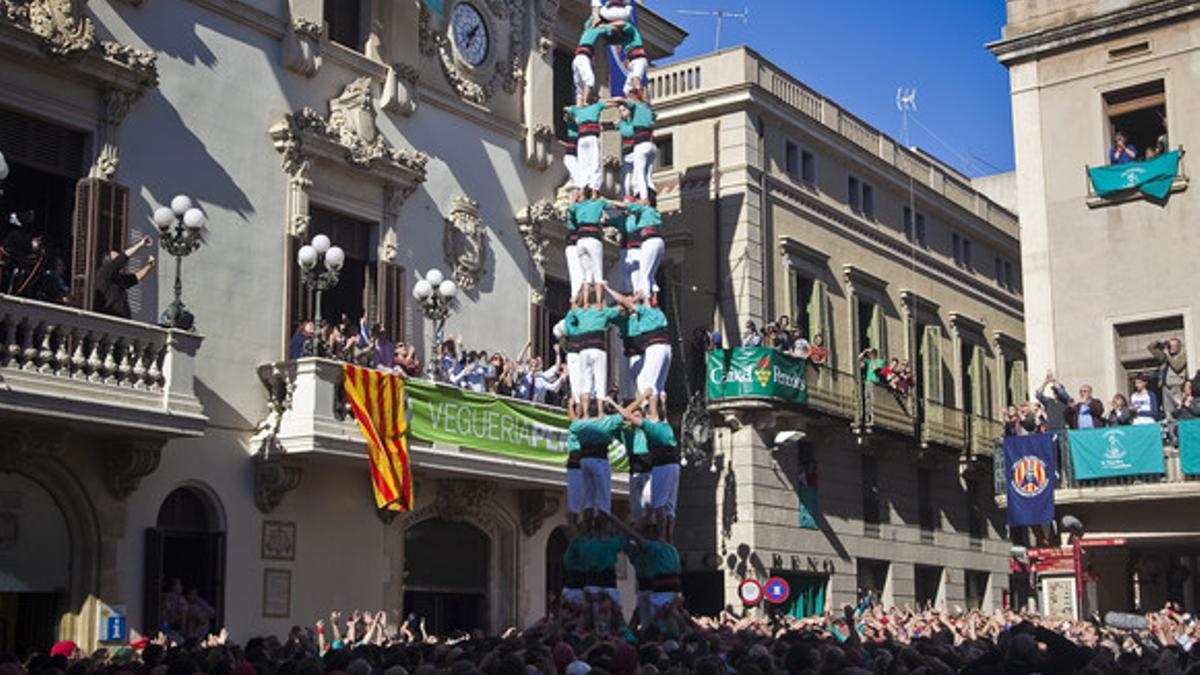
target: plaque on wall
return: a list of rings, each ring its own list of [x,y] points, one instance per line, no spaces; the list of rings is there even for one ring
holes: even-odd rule
[[[286,618],[290,616],[291,570],[281,569],[265,568],[263,579],[263,616],[271,618]]]
[[[1043,616],[1055,618],[1077,618],[1076,607],[1076,592],[1075,579],[1071,577],[1042,577],[1042,612]]]
[[[296,527],[294,522],[270,521],[263,521],[262,532],[261,557],[265,560],[292,561],[295,559],[295,545]]]

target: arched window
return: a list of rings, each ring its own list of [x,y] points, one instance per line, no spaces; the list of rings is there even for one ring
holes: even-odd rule
[[[404,604],[406,613],[413,612],[426,619],[426,629],[438,635],[460,630],[487,629],[487,598],[491,557],[491,542],[488,535],[473,525],[465,522],[436,518],[419,522],[405,532]]]
[[[545,592],[546,604],[545,610],[547,614],[553,609],[552,600],[560,596],[563,588],[565,574],[564,567],[564,557],[569,541],[564,527],[561,526],[552,531],[547,543],[545,564],[546,594]]]
[[[6,607],[12,618],[3,634],[7,651],[23,657],[32,651],[43,650],[54,640],[57,621],[64,607],[70,579],[69,568],[72,558],[72,543],[65,516],[50,493],[35,481],[16,473],[0,473],[0,561],[0,607]]]
[[[223,625],[225,560],[225,537],[220,507],[214,495],[198,487],[184,486],[170,492],[160,507],[155,527],[146,530],[146,575],[144,581],[144,598],[143,633],[153,634],[160,630],[184,638],[192,637],[203,638]]]

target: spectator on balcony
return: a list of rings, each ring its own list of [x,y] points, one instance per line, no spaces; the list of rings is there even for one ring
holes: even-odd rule
[[[800,359],[808,359],[811,351],[811,346],[809,342],[805,337],[799,326],[793,326],[790,331],[790,337],[792,346],[790,354],[793,356]]]
[[[1133,420],[1133,424],[1151,424],[1157,422],[1159,415],[1159,405],[1157,397],[1148,387],[1147,377],[1137,376],[1134,380],[1135,391],[1130,396],[1129,403],[1135,412],[1137,417]]]
[[[1021,435],[1022,418],[1018,410],[1018,406],[1010,405],[1005,409],[1004,416],[1004,436],[1014,436]]]
[[[1067,412],[1068,422],[1071,429],[1091,429],[1105,426],[1104,407],[1102,402],[1092,396],[1093,390],[1090,385],[1085,384],[1079,388],[1079,399],[1070,405]]]
[[[1042,385],[1035,393],[1036,399],[1043,407],[1045,414],[1045,426],[1047,431],[1053,432],[1068,429],[1067,414],[1071,401],[1067,390],[1056,378],[1052,370],[1047,370],[1046,377]]]
[[[416,348],[403,342],[397,342],[394,347],[393,354],[393,371],[406,377],[419,377],[422,372],[422,364],[415,358]]]
[[[1121,130],[1115,133],[1113,145],[1109,152],[1109,158],[1110,164],[1117,165],[1123,165],[1137,160],[1137,152],[1135,147],[1127,143],[1126,135]]]
[[[1106,422],[1107,426],[1123,426],[1132,424],[1136,416],[1136,411],[1130,406],[1128,401],[1123,394],[1118,393],[1113,396],[1110,406],[1110,409],[1106,416]]]
[[[786,314],[778,318],[774,325],[775,328],[768,345],[782,352],[790,352],[793,346],[793,341],[789,317]]]
[[[1182,386],[1182,391],[1176,403],[1173,413],[1174,418],[1179,420],[1196,419],[1200,418],[1200,398],[1196,398],[1193,394],[1193,383],[1190,381],[1185,381]]]
[[[49,265],[42,269],[33,284],[32,294],[35,299],[45,302],[57,304],[67,304],[70,299],[70,285],[67,279],[66,264],[62,257],[55,256]]]
[[[110,251],[96,273],[96,289],[97,295],[96,310],[101,313],[123,318],[131,318],[132,313],[128,299],[128,289],[138,284],[155,266],[155,258],[150,255],[144,265],[132,273],[125,272],[125,267],[132,256],[151,244],[151,238],[146,236],[124,251]]]
[[[759,331],[754,321],[747,321],[745,325],[745,331],[742,337],[742,347],[757,347],[762,345],[763,337]]]
[[[867,348],[859,356],[859,366],[862,373],[862,393],[864,412],[864,424],[873,424],[873,409],[875,389],[881,383],[883,376],[882,372],[885,366],[885,361],[879,357],[876,348]]]
[[[312,339],[315,331],[314,322],[310,320],[299,322],[295,331],[289,342],[287,357],[290,360],[295,360],[304,356],[305,347],[308,341]]]
[[[823,335],[819,333],[814,336],[808,352],[808,360],[813,366],[820,367],[826,364],[829,359],[829,350],[825,347]]]
[[[1159,340],[1149,345],[1148,349],[1159,364],[1157,372],[1157,380],[1162,389],[1161,398],[1165,414],[1169,416],[1173,413],[1175,402],[1182,394],[1182,385],[1187,379],[1187,356],[1181,340],[1177,336],[1164,340]]]

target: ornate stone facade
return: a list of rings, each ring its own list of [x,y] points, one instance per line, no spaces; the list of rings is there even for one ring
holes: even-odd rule
[[[306,77],[312,77],[318,72],[322,64],[321,49],[321,42],[324,32],[324,26],[316,21],[298,16],[292,22],[285,37],[281,53],[282,65],[289,70]]]
[[[508,36],[508,50],[495,58],[490,72],[468,73],[456,60],[453,44],[449,36],[435,27],[432,15],[426,6],[422,3],[419,23],[419,47],[422,54],[432,56],[436,55],[447,80],[461,99],[483,106],[499,89],[509,94],[516,94],[525,79],[523,64],[525,59],[525,16],[524,3],[519,0],[487,0],[485,5],[488,14],[494,21],[507,23],[502,29],[495,31],[496,36]]]
[[[547,249],[549,245],[547,233],[557,228],[565,228],[565,204],[547,199],[542,199],[531,204],[516,216],[516,224],[534,267],[534,277],[530,292],[532,304],[537,305],[544,301],[546,271],[545,266]]]
[[[485,271],[487,235],[486,228],[479,215],[479,206],[477,202],[465,196],[459,195],[453,198],[451,211],[445,219],[446,227],[444,239],[445,260],[455,281],[464,291],[471,292],[476,288]]]
[[[386,111],[404,116],[410,116],[416,111],[418,103],[417,92],[417,85],[419,78],[419,73],[416,68],[405,64],[396,64],[389,68],[380,97],[379,104],[380,108]]]

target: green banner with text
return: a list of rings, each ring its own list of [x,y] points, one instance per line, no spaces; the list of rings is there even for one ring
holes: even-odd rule
[[[767,347],[755,347],[710,351],[707,357],[707,393],[709,402],[739,398],[767,398],[795,404],[805,404],[807,397],[804,361]]]
[[[557,411],[512,399],[409,379],[406,383],[410,435],[421,440],[458,446],[466,450],[506,456],[517,459],[564,466],[567,458],[566,444],[569,421],[567,416]],[[628,468],[624,447],[617,442],[609,449],[613,469],[622,470]]]

